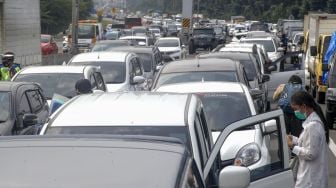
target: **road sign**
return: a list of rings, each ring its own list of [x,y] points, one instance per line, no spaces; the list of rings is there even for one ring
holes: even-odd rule
[[[183,18],[182,21],[182,27],[187,28],[191,27],[190,26],[190,19],[188,18]]]

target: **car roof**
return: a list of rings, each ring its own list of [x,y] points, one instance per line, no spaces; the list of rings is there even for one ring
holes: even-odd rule
[[[34,83],[28,82],[18,82],[4,81],[0,81],[0,91],[6,92],[11,91],[14,89],[20,87],[18,86],[27,85],[31,85]],[[36,84],[37,86],[39,85],[37,84]]]
[[[177,37],[166,37],[162,38],[159,38],[158,41],[161,41],[164,40],[162,41],[167,40],[179,40],[179,38]]]
[[[120,62],[124,62],[126,61],[126,57],[131,53],[129,52],[90,52],[86,53],[81,53],[73,57],[70,61],[73,62],[86,62],[101,61],[105,61]]]
[[[144,39],[149,38],[145,35],[134,35],[136,36],[132,35],[134,36],[124,36],[119,38],[119,40],[136,39]]]
[[[188,83],[183,83],[171,84],[163,85],[156,89],[154,90],[157,92],[170,92],[187,93],[208,92],[215,92],[236,93],[242,93],[244,92],[242,83],[234,82],[186,82]]]
[[[51,184],[56,187],[61,187],[65,184],[70,187],[77,188],[99,187],[103,185],[107,187],[155,187],[159,185],[164,188],[175,187],[179,178],[181,168],[186,164],[188,153],[184,145],[162,140],[163,141],[136,138],[132,137],[126,137],[116,138],[108,136],[103,136],[95,137],[87,135],[83,136],[61,136],[44,136],[34,137],[20,136],[14,137],[1,137],[0,152],[2,159],[7,162],[1,166],[3,170],[0,173],[0,186],[5,187],[13,185],[19,185],[14,187],[16,187],[37,188],[49,187]],[[24,174],[24,178],[17,178],[17,172]],[[125,181],[131,179],[131,181]]]
[[[73,99],[72,101],[62,106],[60,110],[52,118],[49,124],[53,127],[58,126],[128,126],[177,126],[185,126],[185,111],[187,107],[190,96],[185,94],[161,94],[150,92],[134,92],[126,93],[98,93],[87,95],[82,95]]]
[[[205,59],[212,58],[220,58],[236,60],[250,60],[250,59],[252,55],[251,53],[242,51],[225,51],[223,52],[216,52],[214,53],[201,55],[200,58],[207,58]]]
[[[53,65],[51,66],[29,66],[22,69],[19,74],[30,74],[47,73],[83,73],[85,68],[91,66],[69,66],[57,65]],[[93,67],[92,65],[91,67]]]
[[[260,41],[273,40],[274,37],[269,36],[265,37],[267,36],[263,37],[258,37],[246,38],[242,38],[241,41]]]
[[[101,41],[96,41],[98,42],[94,45],[101,44],[115,44],[118,43],[116,44],[125,43],[129,43],[127,41],[123,40],[99,40]]]
[[[119,46],[121,47],[116,47],[108,50],[113,51],[125,51],[137,53],[151,53],[153,54],[154,49],[152,47],[136,46]]]
[[[211,58],[200,58],[177,61],[174,61],[169,63],[163,68],[161,73],[165,73],[184,72],[188,72],[209,71],[236,71],[237,67],[237,62],[234,61],[229,59],[222,59],[210,57]]]

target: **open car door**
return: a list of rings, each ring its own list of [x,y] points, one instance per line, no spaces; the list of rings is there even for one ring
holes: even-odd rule
[[[285,126],[282,110],[277,110],[247,118],[231,124],[224,129],[219,136],[214,146],[203,172],[204,179],[207,179],[210,171],[212,171],[214,162],[215,164],[221,148],[228,136],[234,131],[256,125],[260,123],[260,128],[265,136],[270,136],[269,144],[270,146],[271,162],[259,168],[252,170],[250,170],[246,167],[234,165],[228,166],[221,166],[218,175],[218,187],[233,188],[268,188],[270,187],[275,188],[294,187],[294,180],[292,171],[289,167],[289,152],[287,144],[287,138],[285,130]]]

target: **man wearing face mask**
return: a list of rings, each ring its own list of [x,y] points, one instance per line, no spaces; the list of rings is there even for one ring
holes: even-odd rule
[[[12,52],[6,52],[2,57],[2,65],[0,65],[0,81],[10,81],[13,76],[19,71],[21,70],[20,65],[21,64],[14,63],[14,53]]]
[[[303,120],[303,130],[299,137],[288,135],[287,143],[293,154],[297,155],[299,160],[296,178],[295,188],[328,188],[328,154],[329,132],[323,113],[319,105],[315,103],[313,97],[304,91],[300,91],[291,96],[291,105],[297,118]]]

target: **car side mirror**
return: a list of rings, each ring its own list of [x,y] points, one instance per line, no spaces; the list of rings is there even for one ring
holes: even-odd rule
[[[263,94],[263,92],[261,90],[257,89],[251,89],[250,92],[252,99],[255,99],[253,100],[261,98]]]
[[[329,71],[329,64],[327,64],[323,63],[322,66],[322,71],[326,72]]]
[[[248,187],[248,186],[250,183],[250,171],[247,167],[235,166],[228,166],[226,167],[220,171],[219,178],[219,187],[236,188],[243,188]]]
[[[315,46],[311,46],[310,49],[310,55],[313,56],[317,56],[317,47]]]
[[[263,75],[262,78],[262,83],[264,83],[270,81],[270,76],[268,75]]]
[[[269,120],[262,124],[262,131],[264,135],[270,134],[276,132],[277,130],[277,125],[276,120]]]
[[[133,76],[132,83],[133,85],[140,84],[144,83],[145,82],[145,78],[142,76],[135,76],[134,78]]]
[[[24,128],[35,125],[38,123],[38,119],[37,115],[33,114],[24,114],[23,117],[23,124]]]

